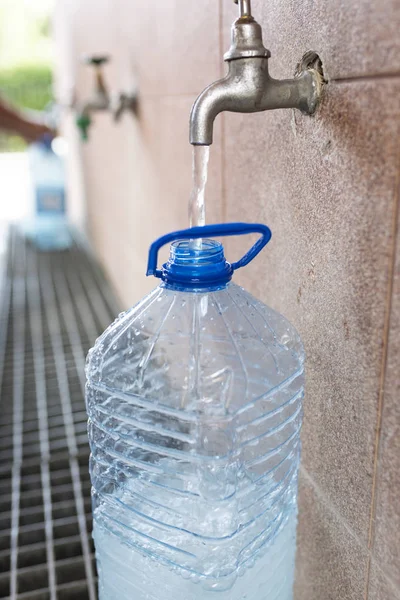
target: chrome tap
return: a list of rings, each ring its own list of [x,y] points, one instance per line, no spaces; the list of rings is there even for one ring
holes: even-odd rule
[[[82,139],[88,140],[88,129],[92,122],[91,113],[98,111],[110,111],[117,122],[125,110],[129,110],[136,114],[137,108],[137,93],[128,94],[121,92],[116,95],[110,94],[104,80],[104,76],[102,70],[102,65],[109,61],[109,57],[105,56],[90,56],[84,58],[84,62],[94,67],[95,71],[95,83],[93,92],[90,98],[84,103],[78,106],[78,111],[76,121],[77,125],[81,132]]]
[[[230,68],[225,78],[213,83],[202,92],[193,105],[190,120],[190,143],[194,145],[211,145],[213,140],[213,126],[216,116],[220,113],[226,111],[244,113],[249,113],[281,108],[296,108],[307,114],[313,114],[318,106],[324,79],[314,64],[308,68],[303,64],[293,79],[279,80],[273,79],[268,73],[268,60],[272,54],[263,46],[262,29],[251,14],[251,0],[234,0],[239,6],[239,17],[232,25],[232,44],[224,58]]]

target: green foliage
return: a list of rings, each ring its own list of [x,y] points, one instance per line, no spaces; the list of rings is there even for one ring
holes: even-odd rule
[[[0,71],[0,96],[9,101],[11,105],[24,109],[30,109],[40,111],[44,110],[52,99],[52,72],[50,67],[43,65],[35,65],[29,64],[14,67]],[[5,134],[0,132],[0,151],[22,151],[26,148],[26,144],[24,140],[18,136]]]
[[[4,70],[0,70],[0,94],[12,104],[21,108],[27,108],[37,110],[43,110],[52,99],[52,73],[50,68],[46,66],[36,65],[28,65],[24,66],[17,66],[13,68]]]
[[[52,70],[53,52],[51,34],[51,16],[54,6],[54,0],[0,0],[0,96],[9,101],[11,105],[24,109],[42,111],[52,99]],[[4,134],[0,130],[0,151],[8,151],[23,150],[26,146],[25,142],[17,136]]]

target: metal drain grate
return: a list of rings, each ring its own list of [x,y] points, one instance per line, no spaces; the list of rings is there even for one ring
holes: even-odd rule
[[[88,451],[84,397],[84,360],[90,346],[118,312],[114,299],[100,271],[81,244],[76,243],[71,250],[58,253],[38,253],[26,242],[13,227],[9,234],[7,261],[1,289],[2,308],[0,318],[0,597],[12,600],[96,600],[96,577],[91,536],[90,484],[88,470]]]

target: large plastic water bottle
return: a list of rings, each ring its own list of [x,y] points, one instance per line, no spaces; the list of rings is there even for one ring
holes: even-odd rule
[[[41,140],[31,145],[28,150],[34,200],[35,212],[34,217],[26,224],[26,233],[40,250],[60,250],[68,248],[72,241],[67,221],[65,199],[65,182],[64,163],[62,157],[53,151],[50,137],[44,135]]]
[[[155,242],[150,249],[148,272],[162,279],[162,284],[130,310],[120,316],[98,339],[87,360],[87,404],[91,450],[90,468],[92,483],[94,528],[100,600],[292,600],[296,538],[298,473],[303,390],[303,346],[297,333],[285,318],[230,281],[235,270],[248,264],[270,239],[270,231],[266,226],[237,223],[193,228],[167,235]],[[225,259],[222,244],[206,237],[249,233],[260,232],[261,238],[241,260],[230,265]],[[172,241],[169,260],[160,270],[156,268],[158,248]]]

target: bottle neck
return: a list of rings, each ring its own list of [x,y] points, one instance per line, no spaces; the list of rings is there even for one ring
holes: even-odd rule
[[[184,291],[214,291],[225,287],[232,277],[232,268],[225,258],[222,244],[214,240],[203,239],[199,241],[185,240],[174,242],[171,246],[169,260],[162,267],[162,279],[166,288]]]

